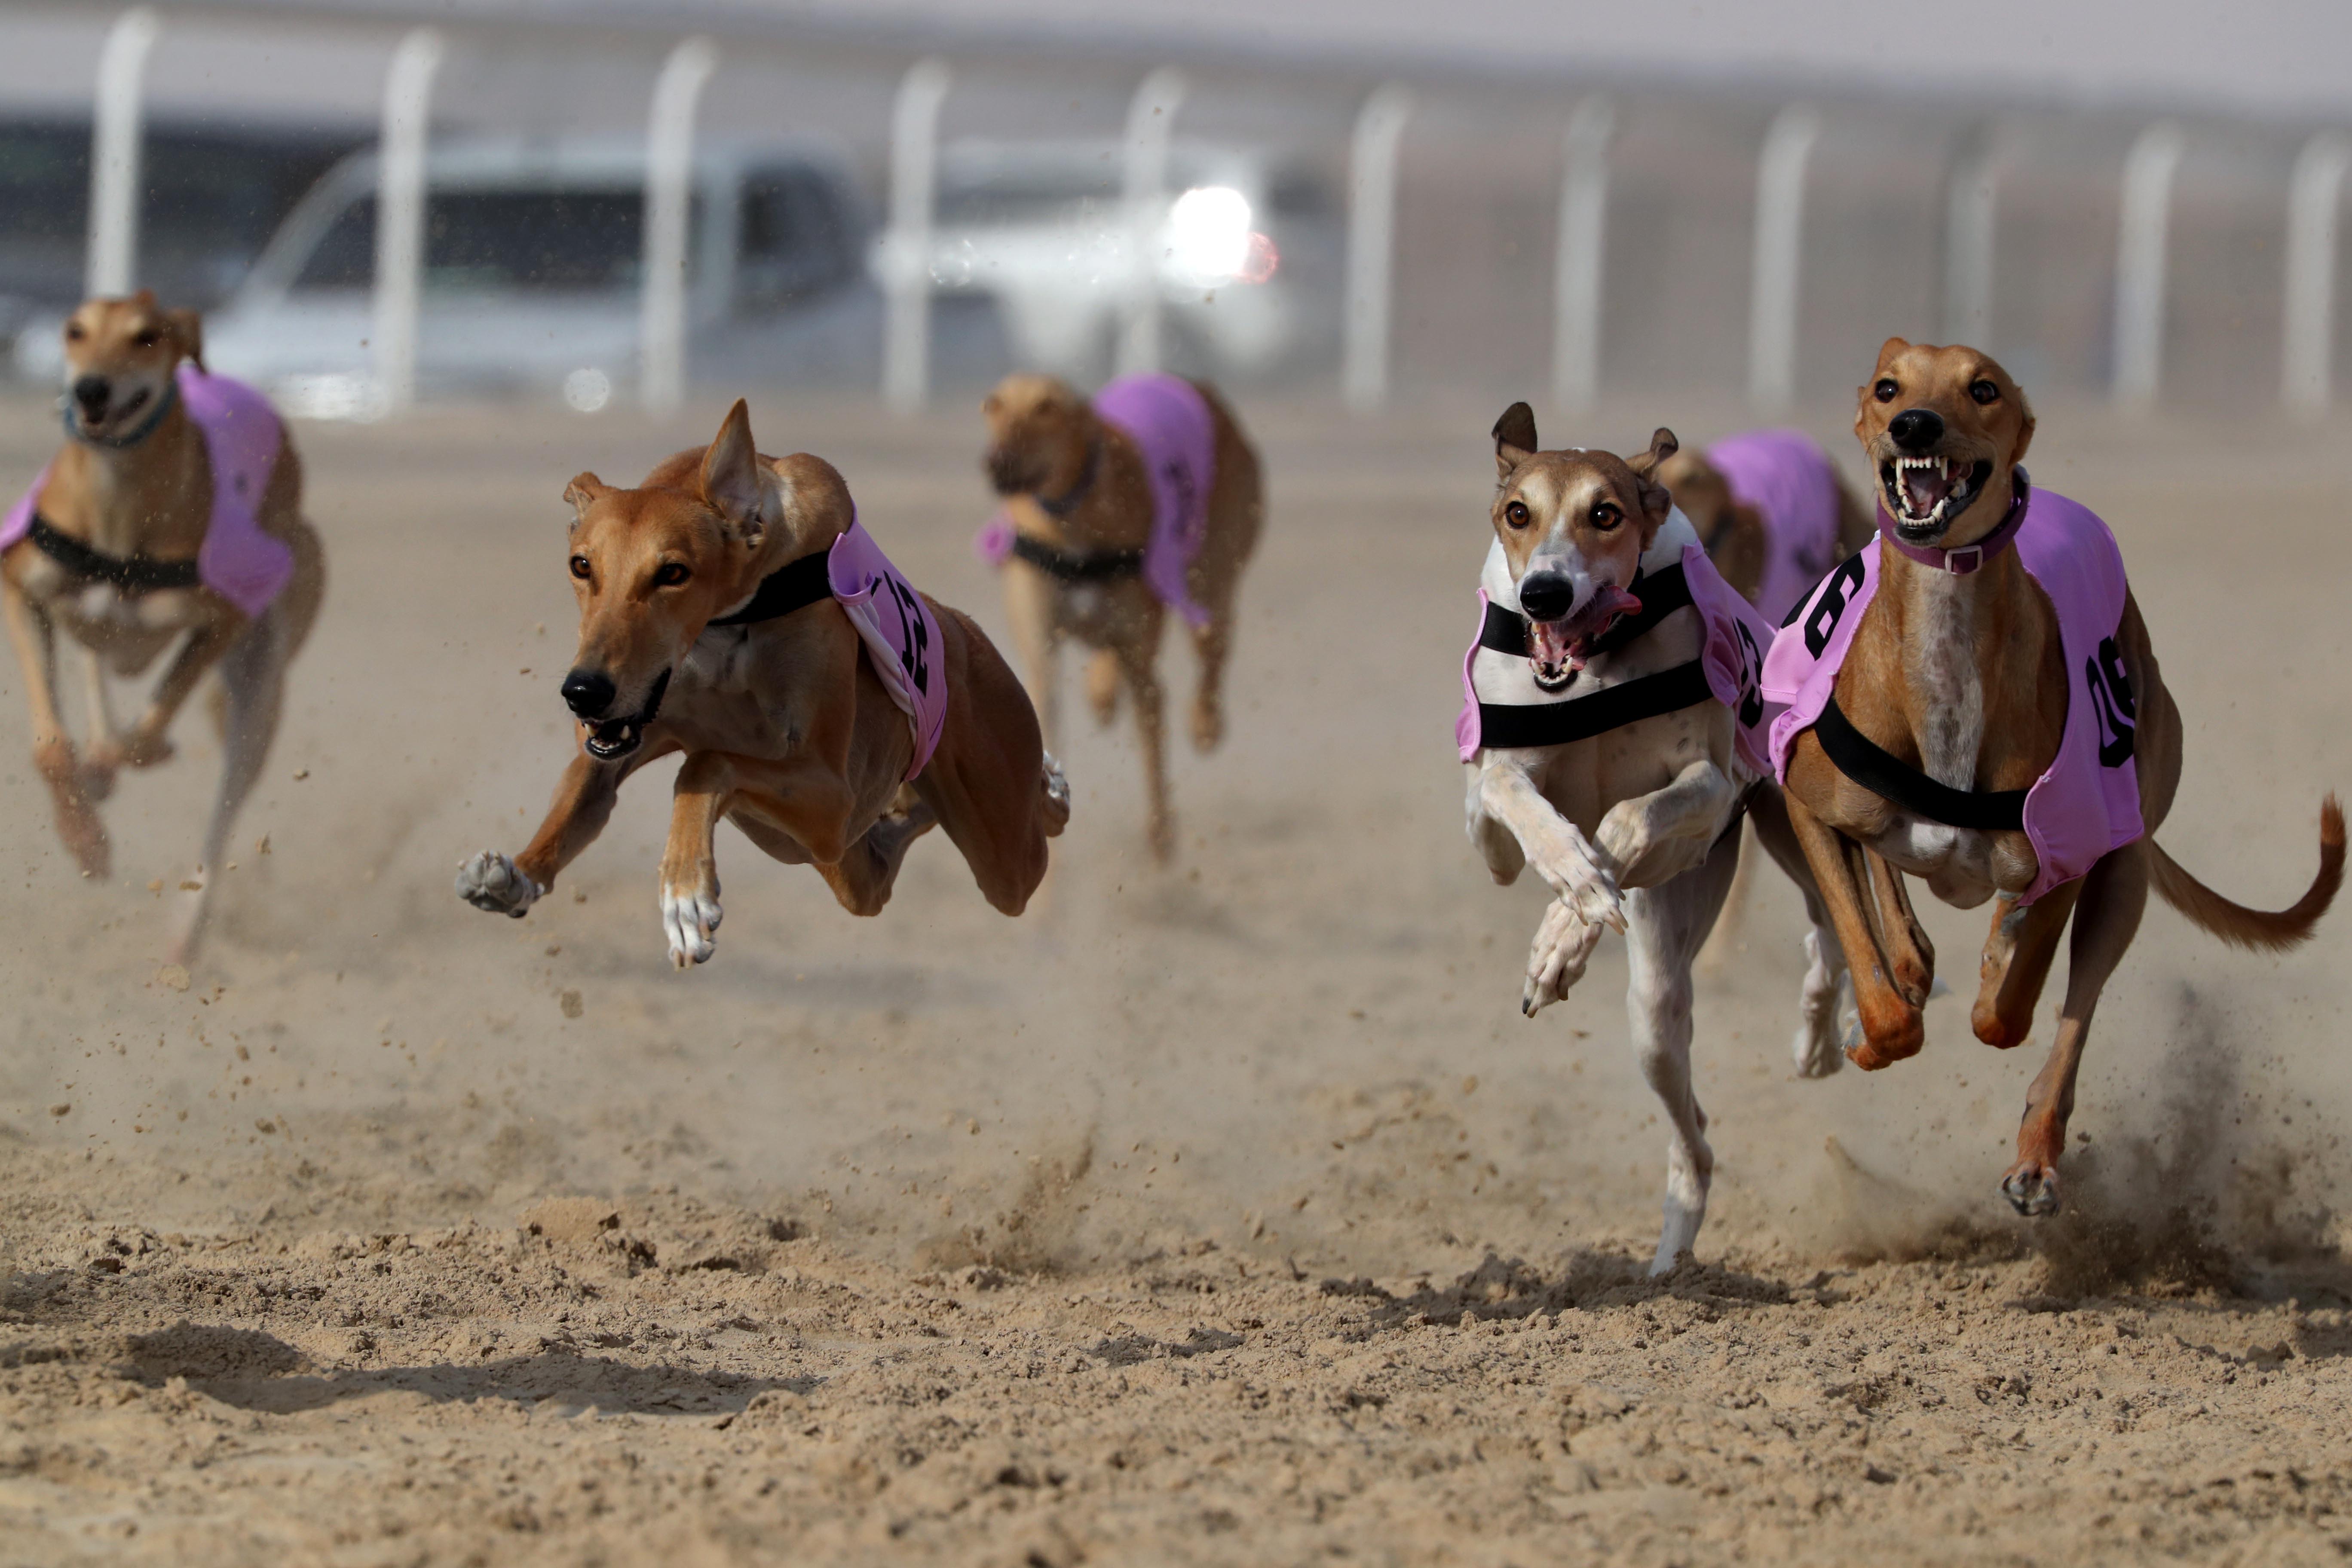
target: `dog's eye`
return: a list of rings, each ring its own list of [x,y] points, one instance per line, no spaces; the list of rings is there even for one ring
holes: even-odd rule
[[[665,587],[679,585],[687,582],[690,574],[688,568],[683,563],[666,563],[657,569],[654,580],[656,585]]]
[[[574,555],[570,558],[569,566],[572,574],[577,579],[583,581],[588,580],[593,573],[589,560],[583,555]]]
[[[1531,515],[1528,507],[1522,501],[1513,500],[1505,507],[1505,517],[1513,528],[1523,528],[1528,525]]]
[[[1988,379],[1979,378],[1972,382],[1969,387],[1970,397],[1979,405],[1989,405],[2000,401],[2000,394],[1998,386]]]
[[[1606,531],[1615,528],[1622,520],[1622,511],[1612,503],[1601,502],[1594,508],[1591,516],[1596,528]]]
[[[1899,395],[1899,385],[1893,379],[1881,379],[1874,384],[1874,399],[1882,404],[1893,402]]]
[[[151,348],[156,345],[160,340],[159,334],[151,329],[142,331],[134,336],[132,341],[135,347],[142,349]]]
[[[78,342],[85,340],[87,333],[83,326],[78,322],[68,322],[65,330],[66,341]]]

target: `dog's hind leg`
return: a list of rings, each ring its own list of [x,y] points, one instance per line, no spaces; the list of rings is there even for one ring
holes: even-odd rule
[[[887,904],[906,854],[917,839],[939,824],[939,816],[929,802],[902,795],[903,807],[882,816],[837,863],[816,867],[844,909],[856,916],[878,915]]]
[[[2083,1049],[2101,991],[2137,932],[2149,888],[2148,841],[2142,839],[2103,857],[2082,881],[2070,944],[2070,975],[2053,1051],[2031,1087],[2018,1137],[2019,1159],[2004,1177],[2001,1189],[2020,1214],[2038,1216],[2055,1213],[2061,1205],[2057,1165],[2063,1153]]]
[[[203,935],[215,887],[220,876],[236,819],[260,774],[279,722],[285,671],[282,626],[278,618],[266,615],[229,648],[217,664],[226,698],[223,736],[223,775],[194,879],[176,915],[169,952],[172,961],[184,964],[193,958]]]
[[[1134,698],[1138,735],[1141,750],[1147,793],[1148,838],[1153,858],[1165,864],[1172,856],[1175,846],[1175,827],[1167,779],[1163,693],[1152,664],[1151,646],[1159,640],[1155,635],[1150,644],[1124,643],[1117,649],[1122,672]]]
[[[1628,1013],[1634,1049],[1644,1078],[1658,1097],[1669,1125],[1664,1224],[1650,1273],[1664,1273],[1694,1246],[1706,1215],[1714,1157],[1705,1136],[1706,1119],[1695,1093],[1692,1079],[1693,998],[1692,963],[1722,904],[1738,860],[1738,835],[1724,833],[1704,864],[1657,887],[1625,892],[1629,971]]]
[[[2083,887],[2080,879],[2055,887],[2032,905],[2020,907],[2011,897],[1998,900],[1981,960],[1979,994],[1970,1016],[1974,1033],[1986,1044],[2005,1049],[2023,1044],[2031,1033],[2032,1018],[2053,963],[2059,941]]]
[[[1748,797],[1748,814],[1759,843],[1800,889],[1811,927],[1802,941],[1808,966],[1801,989],[1801,1020],[1791,1046],[1798,1076],[1822,1079],[1841,1069],[1845,1061],[1839,1028],[1838,1005],[1847,976],[1845,953],[1802,850],[1795,838],[1780,789],[1768,782],[1758,786]]]
[[[1223,693],[1224,672],[1231,650],[1233,606],[1229,602],[1208,605],[1209,620],[1191,629],[1198,663],[1197,683],[1191,710],[1191,737],[1195,751],[1206,753],[1220,745],[1224,732]]]

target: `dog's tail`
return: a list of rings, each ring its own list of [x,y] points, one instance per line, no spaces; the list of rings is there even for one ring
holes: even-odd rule
[[[2332,903],[2343,881],[2346,858],[2346,823],[2336,797],[2331,793],[2322,804],[2320,838],[2320,866],[2312,884],[2299,900],[2285,910],[2269,911],[2244,908],[2206,887],[2151,840],[2154,890],[2168,903],[2200,928],[2231,944],[2256,950],[2281,951],[2305,942]]]

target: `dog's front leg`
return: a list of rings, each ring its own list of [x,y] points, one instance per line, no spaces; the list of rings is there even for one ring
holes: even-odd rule
[[[608,820],[622,781],[633,768],[622,763],[600,763],[576,752],[561,778],[548,814],[537,833],[520,856],[510,858],[500,851],[485,850],[460,865],[456,885],[457,895],[478,908],[519,918],[551,889],[558,873],[595,838]]]
[[[1517,841],[1528,863],[1580,919],[1622,931],[1625,927],[1614,867],[1575,824],[1565,818],[1540,792],[1527,768],[1515,762],[1488,759],[1480,780],[1480,800],[1486,815],[1507,828]]]
[[[92,805],[82,772],[58,711],[54,626],[46,612],[27,599],[14,582],[0,581],[0,609],[26,679],[35,763],[52,791],[55,817],[60,836],[85,875],[104,879],[110,868],[110,849],[105,830]]]
[[[681,969],[707,962],[715,952],[713,935],[724,918],[715,859],[715,830],[736,790],[734,763],[723,752],[689,753],[677,776],[674,792],[673,814],[661,868],[661,913],[672,963]]]
[[[1600,850],[1609,857],[1622,885],[1655,886],[1702,862],[1730,815],[1738,795],[1732,782],[1711,759],[1702,758],[1689,764],[1662,789],[1621,802],[1607,813],[1594,836]]]

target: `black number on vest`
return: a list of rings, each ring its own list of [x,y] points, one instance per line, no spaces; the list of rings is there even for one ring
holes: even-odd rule
[[[1824,585],[1804,621],[1804,636],[1809,652],[1817,659],[1822,655],[1849,602],[1850,595],[1863,584],[1865,566],[1859,553],[1843,561]]]
[[[1740,654],[1738,722],[1743,729],[1753,728],[1762,717],[1764,705],[1760,691],[1760,673],[1762,655],[1749,628],[1744,622],[1736,622],[1735,626]]]
[[[886,574],[880,578],[898,610],[901,623],[900,658],[902,668],[919,691],[929,694],[928,633],[919,601],[910,586],[898,578]]]
[[[2137,709],[2128,672],[2115,637],[2104,638],[2095,655],[2085,663],[2086,685],[2099,728],[2101,765],[2109,768],[2119,767],[2134,755]]]

